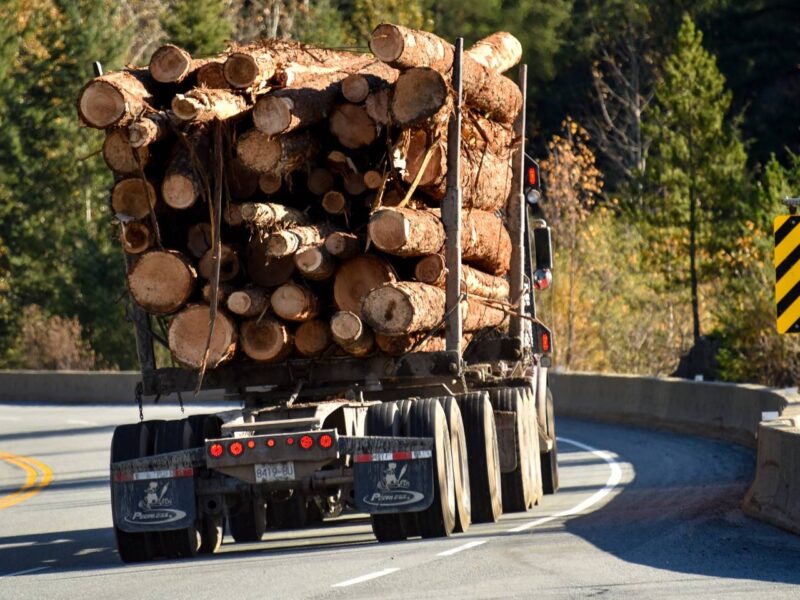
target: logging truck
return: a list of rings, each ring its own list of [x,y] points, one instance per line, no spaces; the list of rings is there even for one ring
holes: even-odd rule
[[[516,84],[500,74],[520,61],[521,48],[509,33],[497,33],[466,50],[427,33],[383,24],[372,34],[370,59],[324,51],[309,65],[307,47],[296,53],[292,45],[240,47],[214,59],[195,60],[176,46],[161,47],[148,68],[98,76],[83,89],[77,103],[83,124],[107,131],[103,155],[117,177],[111,199],[127,261],[127,281],[142,378],[137,390],[141,421],[114,429],[110,463],[113,524],[121,560],[133,562],[217,552],[226,529],[236,543],[259,541],[267,529],[297,528],[351,511],[367,513],[379,542],[448,536],[475,523],[496,521],[503,512],[526,511],[558,487],[556,434],[548,374],[553,346],[552,332],[538,319],[535,293],[550,286],[552,266],[550,228],[531,211],[540,197],[538,167],[524,154],[526,67],[520,66]],[[197,392],[223,389],[231,410],[170,421],[143,420],[142,397]],[[174,364],[160,366],[154,344],[168,348]]]

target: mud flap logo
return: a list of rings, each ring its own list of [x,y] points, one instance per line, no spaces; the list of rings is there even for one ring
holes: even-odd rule
[[[148,524],[163,524],[178,521],[186,517],[187,512],[170,508],[174,502],[168,493],[172,482],[168,481],[160,486],[157,481],[150,481],[144,491],[143,496],[137,503],[139,509],[123,519],[127,522],[135,525]]]
[[[384,469],[373,493],[363,498],[364,503],[375,506],[401,506],[415,503],[425,498],[422,493],[407,489],[412,485],[406,477],[407,465],[402,466],[398,474],[396,462],[389,462]]]

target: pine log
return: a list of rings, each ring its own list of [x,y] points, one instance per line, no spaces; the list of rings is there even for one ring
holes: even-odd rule
[[[170,120],[168,115],[163,112],[148,112],[143,115],[132,122],[128,126],[128,137],[130,145],[135,148],[141,148],[166,138],[170,130]]]
[[[407,70],[398,79],[395,85],[391,103],[391,114],[394,122],[403,127],[413,126],[441,113],[444,118],[449,101],[449,89],[444,77],[441,73],[433,69],[422,67]]]
[[[121,223],[120,238],[124,251],[130,254],[140,254],[148,249],[152,246],[154,239],[153,233],[148,225],[141,221],[133,221],[126,223]]]
[[[173,356],[177,362],[188,368],[196,369],[201,367],[205,354],[209,329],[211,325],[211,308],[205,304],[196,304],[187,307],[176,316],[171,322],[168,333],[168,343]],[[212,369],[234,356],[237,342],[237,332],[234,322],[218,308],[214,321],[213,333],[209,347],[207,367]]]
[[[95,78],[84,86],[78,95],[78,110],[80,118],[87,126],[99,129],[105,129],[112,126],[126,126],[140,114],[144,113],[149,103],[154,100],[146,86],[149,77],[145,71],[124,69]]]
[[[315,281],[324,281],[329,279],[334,275],[335,269],[335,262],[326,249],[324,244],[320,244],[301,251],[294,255],[295,264],[298,270],[305,278]]]
[[[258,179],[258,184],[261,191],[268,195],[276,194],[282,188],[282,179],[279,173],[262,173]]]
[[[238,200],[244,200],[249,198],[255,194],[259,187],[259,174],[246,167],[237,157],[226,161],[225,164],[228,188],[232,197]]]
[[[284,229],[307,225],[309,220],[306,214],[295,209],[274,203],[243,203],[240,209],[242,217],[246,223],[251,224],[255,229],[264,234]]]
[[[167,44],[158,48],[152,55],[149,64],[149,71],[152,78],[159,83],[180,83],[196,72],[197,69],[208,62],[207,60],[193,60],[190,54],[183,49],[171,44]]]
[[[292,337],[286,326],[274,319],[265,318],[247,321],[242,324],[240,333],[242,350],[251,359],[261,362],[275,362],[281,360],[289,355],[292,349]]]
[[[326,158],[326,163],[331,170],[337,173],[344,173],[356,171],[354,163],[344,152],[338,150],[334,150],[329,152]]]
[[[315,318],[319,313],[320,308],[317,296],[307,288],[292,282],[287,282],[276,289],[272,294],[270,301],[272,308],[276,315],[286,320],[297,322],[304,322]]]
[[[230,202],[223,206],[222,218],[230,227],[237,227],[243,225],[245,222],[241,210],[242,204]]]
[[[162,200],[169,206],[175,209],[184,210],[194,205],[202,192],[202,184],[196,172],[192,156],[192,151],[188,148],[186,143],[178,142],[175,146],[173,155],[167,168],[161,187]]]
[[[181,308],[193,293],[196,277],[196,272],[187,259],[178,252],[169,250],[151,250],[141,255],[129,271],[127,277],[128,288],[133,300],[147,312],[160,315],[170,314]]]
[[[335,181],[333,174],[330,170],[321,167],[317,167],[312,169],[307,178],[307,186],[310,192],[318,196],[322,196],[333,189]]]
[[[384,208],[375,212],[370,219],[368,227],[369,238],[378,249],[393,255],[404,257],[422,256],[428,254],[437,253],[443,246],[445,234],[439,215],[431,211],[425,211],[406,208]]]
[[[365,102],[365,107],[368,115],[379,125],[384,126],[388,124],[390,120],[390,113],[391,97],[392,93],[391,89],[387,88],[370,93]]]
[[[522,46],[519,40],[508,32],[496,32],[476,42],[466,51],[466,55],[478,63],[497,74],[503,73],[519,63],[522,57]]]
[[[332,190],[324,194],[321,204],[326,213],[333,215],[345,214],[347,206],[347,201],[344,195],[340,192]]]
[[[231,246],[227,244],[221,244],[220,260],[219,281],[224,282],[230,281],[237,277],[241,269],[240,261],[236,250]],[[198,264],[198,272],[203,279],[211,280],[214,272],[216,259],[212,247],[202,256]]]
[[[224,62],[220,59],[213,59],[198,68],[196,72],[197,86],[210,89],[220,89],[224,90],[231,89],[230,85],[224,77],[223,66]]]
[[[311,358],[320,356],[330,347],[333,342],[329,324],[320,320],[312,320],[301,324],[295,331],[295,346],[299,354],[305,357]]]
[[[384,178],[380,171],[374,170],[370,170],[365,172],[363,176],[363,181],[366,188],[370,190],[376,190],[380,188],[383,183]]]
[[[342,94],[347,101],[354,103],[359,103],[364,102],[370,93],[377,90],[386,89],[389,85],[394,84],[399,74],[397,70],[390,67],[382,62],[373,60],[373,62],[361,69],[356,73],[351,74],[343,80],[341,86],[342,90]]]
[[[211,247],[211,225],[208,223],[197,223],[189,227],[187,234],[187,241],[186,245],[191,256],[200,259]]]
[[[342,96],[349,102],[358,104],[364,101],[370,93],[370,85],[366,76],[359,74],[351,74],[341,81],[341,86]]]
[[[364,325],[358,315],[353,312],[347,311],[339,311],[331,317],[330,328],[333,339],[339,346],[349,354],[356,356],[365,356],[371,352],[374,344],[374,337],[372,331]]]
[[[377,139],[378,131],[377,125],[368,114],[364,106],[346,103],[337,105],[329,119],[329,127],[331,132],[345,148],[356,149],[369,146]]]
[[[343,262],[337,269],[334,281],[334,302],[339,310],[352,312],[361,316],[361,305],[366,295],[372,290],[386,283],[396,281],[397,277],[391,265],[385,260],[379,257],[371,255],[360,255]]]
[[[324,224],[319,225],[311,225],[299,226],[271,233],[267,239],[267,256],[275,258],[280,258],[290,256],[310,246],[314,246],[323,243],[325,238],[331,233],[331,228]]]
[[[227,300],[231,293],[235,292],[235,287],[228,283],[221,283],[217,289],[217,306],[225,306]],[[207,304],[211,304],[211,293],[213,288],[210,282],[206,282],[203,286],[201,291],[201,295],[203,299]]]
[[[364,184],[363,177],[357,172],[349,172],[343,175],[343,185],[347,193],[353,196],[357,196],[360,195],[366,191],[366,187]]]
[[[156,191],[150,183],[139,178],[121,179],[113,188],[111,202],[114,213],[125,218],[141,219],[150,215],[150,209],[156,205]]]
[[[234,314],[247,318],[259,316],[270,307],[269,293],[264,289],[253,285],[249,287],[231,292],[227,299],[227,309]]]
[[[503,278],[494,276],[473,268],[467,265],[462,265],[462,282],[461,289],[468,294],[482,298],[507,301],[509,296],[509,283]],[[444,288],[446,283],[447,270],[443,256],[439,254],[434,254],[422,258],[415,267],[415,277],[418,281],[439,287]]]
[[[325,239],[325,248],[331,255],[343,260],[353,257],[362,252],[362,244],[357,235],[345,232],[333,232]]]
[[[332,72],[313,80],[302,86],[275,90],[259,98],[253,110],[253,119],[255,127],[268,135],[275,135],[310,126],[327,118],[333,109],[339,96],[340,82],[344,74],[340,72]]]
[[[269,288],[283,284],[291,278],[295,270],[295,264],[292,256],[279,259],[274,259],[267,256],[266,251],[266,241],[259,236],[254,236],[248,245],[246,251],[246,263],[247,273],[254,284]]]
[[[375,334],[375,341],[381,351],[392,356],[400,356],[409,352],[441,352],[446,350],[446,338],[442,335],[435,335],[427,338],[425,333],[412,334],[396,336],[389,336],[382,334]],[[461,346],[462,352],[466,349],[473,337],[471,333],[467,333],[462,337]]]
[[[498,306],[489,302],[483,302],[479,299],[470,297],[466,303],[466,310],[463,314],[463,331],[468,332],[477,331],[486,328],[500,328],[504,326],[507,320],[507,313]]]
[[[229,54],[223,66],[223,74],[230,86],[236,89],[241,89],[260,86],[268,81],[275,73],[276,65],[271,53],[261,48],[244,48],[239,51]]]
[[[482,270],[497,276],[503,275],[509,270],[511,253],[511,239],[501,219],[488,211],[472,210],[462,214],[462,260]]]
[[[215,120],[221,121],[237,117],[251,108],[244,98],[230,91],[225,90],[202,88],[196,88],[184,94],[176,94],[172,101],[171,106],[173,112],[177,118],[183,121],[204,122]]]
[[[254,129],[240,136],[236,145],[237,155],[247,167],[259,173],[265,173],[288,172],[300,168],[314,157],[318,149],[317,139],[308,130],[301,130],[280,136],[272,137]]]
[[[116,128],[107,131],[102,150],[103,157],[108,167],[117,174],[124,175],[138,175],[147,163],[149,158],[149,148],[145,147],[133,148],[129,141],[128,131],[124,128]]]

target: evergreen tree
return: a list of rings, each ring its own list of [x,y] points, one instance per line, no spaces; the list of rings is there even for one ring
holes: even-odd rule
[[[649,160],[648,178],[654,190],[649,221],[657,227],[653,230],[654,248],[661,248],[662,267],[668,268],[668,276],[673,282],[685,284],[687,267],[693,317],[693,333],[696,344],[701,338],[699,287],[703,278],[723,277],[728,249],[749,216],[758,211],[748,192],[746,173],[747,156],[736,127],[726,120],[731,104],[731,94],[725,89],[725,80],[717,67],[715,58],[702,46],[702,35],[689,17],[685,16],[677,36],[675,52],[665,60],[663,82],[656,94],[656,104],[649,127],[655,143],[653,153]]]
[[[168,37],[169,41],[187,50],[191,55],[206,56],[221,52],[233,31],[233,22],[227,10],[228,3],[224,0],[173,0],[165,11],[162,20],[162,25]]]

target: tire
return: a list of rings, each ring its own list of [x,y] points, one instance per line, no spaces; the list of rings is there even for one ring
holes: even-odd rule
[[[262,497],[256,494],[252,494],[243,498],[237,510],[228,516],[229,531],[235,542],[238,543],[257,542],[261,540],[266,530],[267,520],[267,507],[266,503]]]
[[[287,530],[300,529],[307,526],[310,522],[314,522],[314,515],[309,514],[309,502],[304,496],[295,490],[288,499],[280,500],[270,500],[267,505],[267,516],[266,521],[269,529],[282,530]]]
[[[409,415],[410,435],[414,437],[431,437],[434,441],[433,451],[434,475],[433,479],[434,497],[430,507],[417,513],[417,521],[422,538],[449,537],[455,529],[456,509],[452,451],[445,413],[437,398],[429,398],[416,401],[412,407]]]
[[[522,390],[523,397],[526,405],[527,412],[529,456],[530,478],[530,495],[528,501],[528,507],[530,508],[538,504],[543,495],[542,473],[541,468],[538,417],[535,402],[533,389],[525,386]]]
[[[470,482],[470,491],[472,519],[474,523],[496,522],[502,513],[501,481],[498,444],[495,420],[487,392],[472,392],[456,396],[462,415],[466,439]]]
[[[111,442],[110,459],[112,463],[139,458],[147,455],[149,443],[149,431],[146,423],[137,423],[129,425],[122,425],[115,428]],[[156,542],[154,534],[148,532],[136,533],[125,532],[115,526],[114,530],[119,557],[124,563],[134,563],[147,561],[152,559],[156,553]],[[112,511],[114,502],[112,497]]]
[[[546,428],[548,436],[552,439],[553,445],[552,450],[540,454],[543,488],[543,494],[553,494],[559,489],[559,483],[557,459],[557,443],[554,414],[553,396],[549,386],[546,392],[546,411],[547,419]]]
[[[366,435],[374,435],[400,437],[402,427],[402,416],[395,402],[386,402],[368,407],[366,419]],[[390,514],[372,514],[370,518],[374,535],[379,542],[388,542],[405,541],[408,535],[405,515],[398,513]]]
[[[219,418],[212,415],[195,415],[186,418],[185,434],[184,438],[188,448],[204,447],[206,440],[221,437],[221,422]],[[224,514],[210,514],[203,512],[199,512],[197,525],[200,535],[200,546],[198,552],[202,554],[212,554],[217,552],[221,546],[224,535]]]
[[[455,532],[467,532],[471,523],[471,505],[469,471],[466,439],[461,412],[454,397],[443,397],[440,400],[445,413],[450,436],[451,450],[453,459],[454,483],[456,510]]]
[[[490,390],[489,394],[492,405],[495,410],[514,412],[516,414],[515,441],[517,465],[513,472],[501,473],[503,512],[523,512],[527,511],[531,485],[530,476],[531,472],[530,461],[531,460],[528,441],[528,428],[526,424],[527,412],[520,388],[502,388]]]

